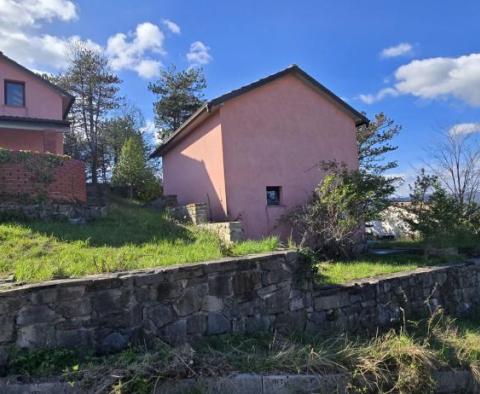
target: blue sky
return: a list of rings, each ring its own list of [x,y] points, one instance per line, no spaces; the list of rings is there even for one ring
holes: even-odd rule
[[[438,130],[456,126],[455,131],[466,133],[480,131],[480,26],[480,2],[476,1],[316,1],[249,0],[239,1],[160,1],[28,0],[0,0],[0,50],[29,67],[44,71],[60,71],[65,65],[63,50],[70,39],[86,40],[105,51],[123,81],[122,94],[142,110],[147,120],[153,120],[152,107],[153,96],[147,91],[147,82],[154,80],[160,69],[172,63],[181,68],[196,64],[204,67],[208,83],[206,96],[210,98],[296,63],[356,108],[371,117],[382,110],[404,127],[396,142],[400,147],[394,156],[401,163],[397,173],[406,174],[410,180],[413,168],[421,166],[425,147],[438,139]]]

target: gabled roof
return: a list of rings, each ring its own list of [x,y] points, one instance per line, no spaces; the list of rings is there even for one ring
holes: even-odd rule
[[[169,151],[180,138],[192,127],[206,119],[212,111],[227,101],[273,81],[288,74],[294,74],[331,99],[334,103],[338,105],[350,115],[355,121],[356,126],[369,123],[368,118],[364,115],[356,110],[296,65],[291,65],[285,69],[247,85],[213,99],[207,102],[200,108],[188,119],[161,145],[150,155],[151,158],[158,157]]]
[[[57,92],[64,98],[63,103],[64,101],[63,110],[63,119],[66,119],[67,116],[75,99],[72,95],[63,89],[25,67],[8,57],[2,52],[0,50],[0,59],[3,59],[10,64],[26,73],[35,78]]]

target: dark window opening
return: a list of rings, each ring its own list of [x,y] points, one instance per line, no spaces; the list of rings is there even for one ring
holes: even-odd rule
[[[267,205],[270,206],[276,205],[280,205],[280,197],[281,187],[279,186],[266,186],[266,191]]]
[[[5,81],[5,87],[4,91],[5,97],[5,105],[9,106],[20,107],[25,107],[25,84],[22,82]]]

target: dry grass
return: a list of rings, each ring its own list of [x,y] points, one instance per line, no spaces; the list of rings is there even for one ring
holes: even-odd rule
[[[175,348],[160,342],[149,348],[133,348],[118,354],[104,357],[93,357],[79,356],[67,351],[45,351],[17,354],[10,364],[10,373],[20,374],[24,377],[63,373],[67,379],[81,383],[81,388],[88,392],[111,393],[151,393],[154,386],[167,379],[181,379],[191,377],[221,376],[236,372],[275,373],[302,374],[306,373],[321,374],[342,372],[351,374],[353,378],[349,392],[410,393],[429,393],[435,391],[435,383],[432,378],[433,371],[446,368],[469,368],[478,375],[480,360],[480,324],[475,321],[455,321],[438,312],[430,319],[396,331],[393,330],[370,339],[364,338],[350,338],[343,335],[326,338],[315,338],[299,336],[285,337],[270,334],[249,336],[230,335],[208,338],[193,346],[187,345]]]

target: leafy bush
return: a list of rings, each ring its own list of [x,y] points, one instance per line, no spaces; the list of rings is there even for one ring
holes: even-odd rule
[[[423,170],[414,183],[411,195],[411,205],[407,209],[407,214],[404,219],[409,225],[413,231],[418,231],[424,239],[428,246],[439,247],[457,247],[467,252],[474,252],[475,246],[480,240],[480,206],[474,202],[462,202],[451,195],[444,189],[436,176],[429,175]]]
[[[129,137],[122,148],[119,160],[113,172],[112,183],[113,186],[124,186],[128,188],[129,192],[129,198],[131,199],[135,197],[142,201],[150,201],[161,195],[161,188],[159,180],[155,176],[152,169],[147,165],[143,145],[140,137]]]
[[[395,189],[388,178],[361,170],[352,171],[335,163],[323,163],[323,169],[328,173],[315,190],[311,199],[307,204],[289,213],[286,218],[293,226],[297,235],[301,238],[300,246],[308,249],[316,255],[329,258],[352,258],[362,250],[363,242],[363,224],[373,219],[389,205],[388,197]]]
[[[49,376],[56,373],[61,373],[70,368],[74,368],[78,361],[77,356],[74,351],[62,348],[54,349],[44,349],[32,350],[12,348],[9,353],[9,363],[7,369],[7,374],[27,376]]]
[[[160,181],[153,173],[149,168],[145,173],[141,183],[138,188],[136,192],[136,197],[141,201],[147,202],[155,199],[162,195],[163,190]]]

